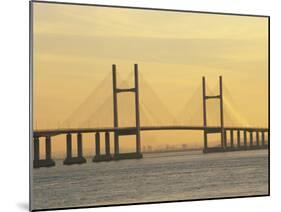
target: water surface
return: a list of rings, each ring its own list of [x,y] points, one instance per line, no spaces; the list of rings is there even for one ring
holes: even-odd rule
[[[220,153],[204,154],[200,151],[148,154],[144,154],[144,158],[139,160],[127,160],[95,163],[91,162],[91,158],[87,158],[87,163],[82,165],[62,166],[62,160],[56,160],[56,167],[47,168],[33,169],[33,193],[34,199],[33,203],[34,209],[105,205],[111,204],[179,200],[252,195],[264,195],[268,193],[268,150],[256,150],[254,151],[247,151]]]

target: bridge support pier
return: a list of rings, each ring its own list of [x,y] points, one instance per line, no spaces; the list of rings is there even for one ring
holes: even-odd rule
[[[250,147],[254,146],[253,145],[253,131],[250,131]]]
[[[256,146],[260,146],[259,139],[259,131],[256,131]]]
[[[240,148],[240,130],[237,130],[237,147]]]
[[[66,136],[66,144],[67,148],[66,149],[67,151],[66,156],[67,154],[66,158],[63,163],[65,165],[79,164],[86,163],[86,159],[83,157],[82,148],[82,134],[80,133],[77,134],[77,157],[73,157],[72,154],[72,136],[69,132]]]
[[[230,136],[231,148],[234,148],[234,139],[233,130],[230,130]]]
[[[203,137],[204,141],[204,147],[203,151],[206,152],[207,152],[208,146],[208,139],[207,141],[208,137],[207,139],[207,132],[206,134],[205,129],[203,133],[204,135],[204,139]]]
[[[100,157],[100,133],[98,132],[96,133],[95,134],[95,155],[92,160],[93,162],[98,161],[98,160]]]
[[[246,130],[242,131],[244,132],[244,146],[246,149],[247,145],[247,131]]]
[[[51,159],[51,138],[50,136],[46,136],[45,139],[45,159],[40,159],[40,142],[39,137],[34,137],[34,155],[33,166],[34,168],[47,167],[55,166],[55,162]]]
[[[96,154],[93,158],[92,161],[95,162],[108,161],[112,160],[112,157],[110,153],[110,134],[109,132],[105,132],[105,154],[100,154],[100,134],[98,131],[95,136],[96,148]]]
[[[110,150],[110,136],[109,132],[106,132],[105,135],[105,151],[106,159],[109,160],[111,159]]]
[[[39,166],[39,158],[40,160],[39,153],[39,139],[38,137],[34,137],[33,142],[33,164],[34,168],[38,168]]]
[[[224,134],[224,146],[222,147],[227,148],[227,131],[225,129]]]
[[[221,134],[221,148],[223,149],[225,146],[225,134],[226,136],[225,130],[222,132],[220,133],[223,133],[223,137]]]
[[[261,134],[261,140],[262,146],[265,146],[265,138],[264,131],[262,131]]]
[[[114,133],[114,155],[119,155],[119,139],[117,133]]]

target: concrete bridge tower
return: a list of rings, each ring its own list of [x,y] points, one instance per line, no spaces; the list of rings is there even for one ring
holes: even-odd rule
[[[117,88],[116,64],[113,64],[112,67],[113,90],[113,100],[114,128],[118,128],[119,127],[118,122],[118,104],[117,97],[119,93],[126,92],[133,92],[135,95],[135,127],[132,127],[132,129],[124,131],[125,130],[115,130],[114,133],[114,159],[139,158],[143,157],[142,156],[141,151],[140,128],[140,121],[139,100],[139,92],[138,71],[138,64],[134,64],[134,82],[135,86],[132,88],[121,88],[123,89]],[[120,154],[119,151],[119,136],[125,136],[128,135],[135,135],[136,137],[136,152],[134,153]]]
[[[202,77],[202,83],[203,103],[203,127],[205,128],[203,134],[204,132],[204,147],[203,152],[208,152],[208,134],[213,133],[220,133],[221,135],[221,147],[223,150],[226,146],[225,133],[224,125],[223,106],[223,97],[222,80],[222,76],[219,76],[219,93],[218,95],[210,96],[206,95],[206,86],[205,77]],[[220,127],[217,129],[213,129],[211,130],[207,129],[207,115],[206,100],[217,99],[220,101]]]

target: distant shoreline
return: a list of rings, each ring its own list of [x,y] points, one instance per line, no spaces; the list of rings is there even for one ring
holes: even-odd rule
[[[141,152],[144,154],[149,154],[160,153],[164,153],[179,152],[183,152],[196,151],[200,151],[203,149],[201,148],[194,148],[190,149],[179,149],[163,150],[155,150],[147,152]]]
[[[193,148],[191,149],[179,149],[163,150],[153,150],[148,152],[146,151],[147,152],[142,152],[142,154],[146,155],[158,153],[165,153],[180,152],[187,152],[198,151],[202,151],[202,148]],[[64,160],[65,158],[65,156],[56,156],[52,158],[55,160]],[[93,157],[95,155],[84,155],[84,157],[89,158]]]

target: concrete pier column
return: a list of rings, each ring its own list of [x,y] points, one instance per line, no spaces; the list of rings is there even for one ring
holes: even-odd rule
[[[252,148],[253,144],[253,133],[254,132],[250,131],[250,145]]]
[[[207,132],[206,134],[205,129],[203,133],[204,135],[204,151],[207,151],[208,147],[208,141]]]
[[[79,133],[77,135],[77,154],[79,158],[83,157],[83,153],[82,150],[83,152],[82,143],[82,135],[83,134]]]
[[[234,139],[233,130],[230,130],[230,136],[231,148],[235,147],[234,146]]]
[[[95,148],[97,158],[99,155],[100,157],[100,134],[98,131],[95,135]]]
[[[248,131],[244,130],[244,147],[247,147],[247,132]]]
[[[224,136],[221,136],[221,148],[224,148],[225,139],[225,131],[221,132],[224,134]],[[222,140],[223,137],[224,140]]]
[[[265,138],[264,131],[262,131],[261,134],[261,138],[262,146],[266,145],[265,144]]]
[[[69,132],[66,136],[66,143],[67,149],[66,147],[67,153],[67,159],[71,159],[72,157],[72,136]]]
[[[44,160],[40,160],[40,167],[48,167],[55,166],[55,162],[56,161],[52,160],[51,155],[51,136],[46,136],[45,141],[45,149],[46,159]]]
[[[81,133],[77,133],[77,157],[73,157],[72,154],[72,136],[69,132],[66,136],[67,140],[66,138],[67,152],[67,156],[63,163],[66,165],[78,164],[85,163],[86,163],[86,159],[83,157],[82,148],[82,137]]]
[[[259,139],[259,131],[256,131],[256,145],[259,146],[260,146]]]
[[[119,138],[117,134],[118,133],[114,133],[114,153],[115,155],[119,155]]]
[[[225,129],[224,134],[224,148],[227,148],[227,131]]]
[[[51,159],[51,138],[50,136],[46,136],[45,139],[45,158],[41,159],[40,158],[39,154],[40,146],[39,138],[37,137],[34,138],[34,159],[33,164],[34,168],[47,167],[55,166],[55,162]]]
[[[240,130],[237,130],[237,146],[239,149],[240,145]]]
[[[110,157],[110,136],[109,132],[106,132],[105,135],[105,152],[107,157]]]
[[[34,145],[33,144],[33,148],[34,154],[33,152],[34,156],[33,154],[34,158],[34,164],[38,163],[40,158],[39,153],[40,144],[39,141],[39,137],[34,137],[33,143]]]
[[[51,137],[50,136],[46,136],[45,141],[45,148],[46,156],[46,160],[51,160]]]

